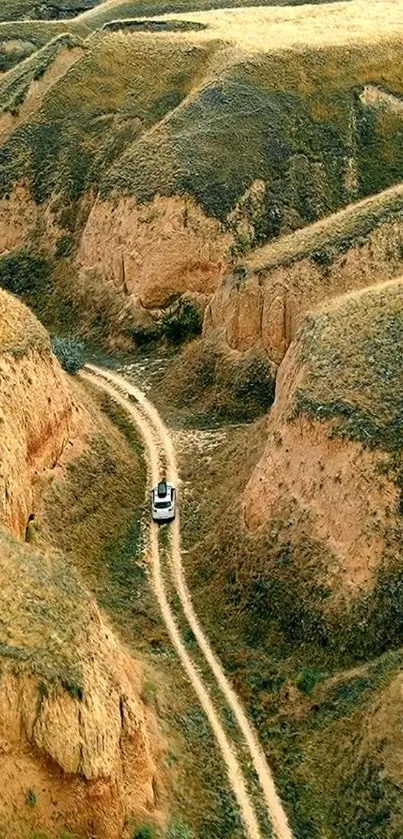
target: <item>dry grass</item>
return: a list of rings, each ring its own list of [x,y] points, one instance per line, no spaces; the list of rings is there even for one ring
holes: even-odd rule
[[[82,41],[69,35],[60,35],[44,47],[21,62],[14,68],[4,75],[0,82],[0,110],[9,111],[14,114],[18,114],[20,107],[24,102],[28,93],[30,85],[46,74],[51,68],[61,50],[66,48],[70,50],[78,46],[82,46]]]
[[[348,244],[353,245],[359,238],[367,235],[385,221],[400,217],[403,207],[403,187],[398,185],[347,207],[310,226],[283,237],[277,241],[255,250],[250,256],[243,260],[243,264],[247,270],[262,271],[298,260],[324,249],[330,252],[334,249],[335,254]]]
[[[36,48],[42,47],[52,39],[60,35],[72,30],[72,25],[62,21],[33,21],[26,20],[18,21],[0,22],[0,43],[16,40],[34,44]],[[82,32],[86,34],[85,27]]]
[[[26,667],[32,672],[51,680],[58,678],[67,684],[80,681],[80,659],[79,650],[84,643],[86,631],[89,625],[88,608],[89,597],[68,565],[54,553],[44,553],[27,548],[1,532],[0,537],[0,563],[2,579],[2,610],[0,655]]]
[[[399,0],[372,0],[370,5],[364,0],[353,0],[353,2],[339,2],[329,5],[324,4],[293,7],[283,7],[249,9],[246,15],[243,9],[219,9],[203,12],[189,12],[186,18],[207,24],[208,30],[200,33],[199,38],[218,38],[235,44],[248,52],[272,52],[275,43],[275,50],[293,49],[304,47],[324,48],[335,45],[339,46],[363,44],[371,45],[383,38],[398,38],[403,32],[403,3]]]
[[[52,40],[69,32],[73,35],[86,37],[89,33],[86,28],[66,21],[52,21],[10,20],[2,21],[0,16],[0,71],[5,72],[15,67],[20,62],[48,44]]]
[[[392,123],[379,108],[369,109],[359,101],[357,91],[367,84],[379,84],[399,96],[403,91],[398,65],[401,44],[397,38],[384,43],[334,46],[277,50],[277,33],[273,25],[273,40],[268,38],[264,49],[252,51],[241,43],[224,52],[223,47],[231,41],[231,27],[213,28],[212,20],[226,13],[217,11],[188,17],[196,22],[209,21],[209,29],[199,31],[167,36],[178,45],[184,40],[195,45],[210,44],[214,49],[214,63],[209,74],[189,98],[167,114],[163,121],[128,147],[106,175],[102,189],[133,193],[140,201],[149,201],[157,193],[191,192],[207,214],[218,216],[224,224],[231,226],[231,212],[255,179],[264,180],[267,191],[263,206],[247,220],[255,229],[254,241],[246,243],[246,248],[327,215],[357,197],[380,191],[400,179],[401,142],[395,115]],[[352,161],[358,183],[351,189],[345,185],[347,159]],[[243,142],[237,148],[237,156],[233,154],[234,138],[238,138],[241,125]],[[242,30],[249,31],[251,11]],[[361,128],[368,118],[369,126]]]
[[[274,400],[274,373],[265,353],[257,350],[241,356],[236,353],[224,352],[213,344],[206,341],[193,341],[175,358],[168,365],[165,374],[154,385],[151,391],[151,399],[164,410],[174,424],[204,427],[219,426],[226,422],[245,422],[267,412]]]
[[[402,444],[400,383],[402,375],[403,325],[402,311],[403,303],[403,280],[399,279],[384,284],[348,294],[328,305],[323,305],[317,313],[307,316],[299,337],[301,362],[304,366],[304,375],[294,398],[295,414],[302,413],[318,419],[331,419],[333,432],[359,441],[365,446],[378,447],[387,451],[400,452]]]
[[[274,5],[283,7],[300,5],[301,0],[107,0],[98,7],[82,15],[79,20],[92,27],[96,28],[111,20],[117,20],[132,17],[160,15],[169,12],[179,12],[182,16],[196,10],[239,7],[270,6]],[[323,2],[333,2],[333,0],[312,0],[313,4]]]
[[[91,8],[103,0],[44,0],[6,0],[2,0],[0,11],[0,21],[23,20],[24,18],[35,19],[50,19],[59,17],[64,18],[75,16]]]
[[[73,108],[79,121],[100,118],[103,114],[110,117],[117,112],[121,116],[141,118],[144,128],[155,120],[148,118],[160,102],[179,87],[184,87],[183,97],[193,85],[193,75],[197,75],[202,71],[203,63],[208,57],[209,51],[197,51],[190,56],[185,44],[174,45],[169,38],[161,40],[141,34],[132,38],[120,33],[109,33],[89,42],[91,49],[86,57],[70,70],[68,77],[60,82],[54,95],[50,95],[45,104],[43,116],[69,117]],[[109,127],[107,121],[102,128]],[[108,75],[108,82],[103,81]],[[156,113],[156,117],[164,115]],[[153,71],[150,78],[151,67]]]
[[[27,307],[14,297],[0,289],[0,353],[24,353],[30,349],[44,350],[50,348],[50,341],[47,333]]]

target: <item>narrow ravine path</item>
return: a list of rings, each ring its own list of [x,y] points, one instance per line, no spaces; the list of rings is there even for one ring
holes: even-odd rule
[[[172,579],[187,620],[197,641],[199,649],[209,666],[215,680],[233,713],[248,749],[254,767],[257,774],[274,834],[279,839],[293,839],[286,815],[263,751],[234,690],[203,632],[195,612],[185,577],[181,557],[180,522],[179,513],[171,526],[172,536],[169,555]],[[262,835],[259,829],[255,812],[235,750],[229,741],[205,686],[182,640],[167,598],[161,566],[156,524],[150,523],[150,557],[154,590],[169,634],[212,728],[226,765],[229,780],[237,800],[248,837],[259,839]],[[140,389],[127,382],[122,375],[88,364],[82,377],[101,388],[128,411],[143,437],[147,450],[151,481],[155,485],[160,480],[162,464],[166,467],[168,480],[180,488],[180,482],[175,453],[169,432],[156,409]],[[129,396],[135,400],[136,405],[129,401]]]

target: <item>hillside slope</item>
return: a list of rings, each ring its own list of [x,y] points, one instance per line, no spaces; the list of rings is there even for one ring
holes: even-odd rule
[[[76,16],[92,8],[102,0],[45,0],[4,0],[0,13],[0,21],[4,21],[30,19],[34,20],[43,19],[65,19]]]
[[[0,558],[2,585],[2,618],[0,622],[0,652],[2,677],[0,681],[0,773],[3,780],[3,793],[0,797],[0,832],[11,839],[40,832],[50,837],[59,836],[63,831],[105,839],[120,839],[127,819],[138,819],[155,808],[153,786],[155,770],[144,706],[140,698],[142,678],[140,666],[123,651],[110,628],[106,626],[94,601],[65,557],[49,548],[50,536],[40,530],[34,547],[28,546],[9,535],[23,536],[29,513],[41,510],[43,493],[56,478],[61,495],[63,471],[72,459],[88,447],[96,428],[91,414],[51,353],[49,336],[29,310],[15,298],[0,291],[0,371],[1,459]],[[117,451],[113,435],[105,450]],[[116,484],[121,455],[118,449],[115,466]],[[115,502],[116,489],[110,486],[110,504]],[[81,509],[81,519],[88,519],[88,511]]]
[[[399,712],[403,637],[401,548],[402,483],[401,438],[402,279],[398,279],[347,294],[325,303],[305,317],[278,371],[275,402],[268,417],[252,425],[206,432],[179,432],[184,447],[181,466],[184,483],[185,562],[192,593],[203,611],[205,628],[222,652],[223,659],[256,724],[272,766],[296,836],[336,839],[374,835],[379,839],[398,838],[403,808],[396,716]]]
[[[246,487],[244,498],[244,516],[247,527],[253,531],[269,527],[271,521],[281,518],[282,510],[293,510],[290,536],[295,528],[295,542],[299,525],[310,528],[312,540],[322,545],[334,561],[327,574],[327,586],[334,575],[338,589],[345,582],[350,590],[348,597],[370,586],[384,558],[386,546],[397,528],[399,508],[399,474],[401,436],[399,429],[400,403],[396,385],[399,379],[398,347],[402,337],[401,311],[403,290],[403,282],[399,279],[340,297],[332,304],[327,303],[306,318],[280,369],[277,385],[277,395],[267,425],[268,438],[265,453]]]
[[[0,291],[0,360],[1,382],[0,390],[1,434],[0,446],[1,458],[0,493],[1,500],[0,522],[15,535],[22,535],[29,515],[34,509],[34,483],[37,475],[57,462],[67,442],[77,432],[78,406],[73,404],[66,380],[58,364],[50,351],[50,340],[45,330],[33,317],[29,310],[16,299]]]
[[[132,341],[152,324],[155,313],[187,290],[210,295],[232,262],[250,249],[317,220],[358,198],[377,192],[401,180],[401,122],[403,113],[395,105],[403,91],[399,71],[401,9],[394,4],[393,26],[378,2],[364,11],[361,0],[347,3],[283,9],[187,11],[180,17],[172,13],[151,21],[127,19],[107,29],[96,28],[112,22],[110,14],[135,15],[136,4],[104,4],[66,23],[70,36],[63,51],[79,50],[59,78],[57,68],[63,58],[50,58],[42,51],[54,49],[49,41],[62,33],[60,21],[25,22],[19,39],[31,38],[37,51],[16,68],[3,75],[0,92],[5,112],[0,157],[0,191],[4,207],[22,187],[27,191],[24,203],[35,222],[14,238],[12,258],[18,262],[21,249],[44,260],[51,284],[37,312],[49,322],[70,318],[66,325],[94,339]],[[364,92],[377,86],[394,100],[391,109]],[[12,37],[12,23],[3,23],[0,36]],[[274,39],[262,40],[259,33],[268,28]],[[5,237],[0,250],[10,248]]]
[[[1,633],[0,735],[1,745],[0,762],[3,790],[0,800],[0,829],[11,839],[17,839],[35,830],[54,837],[64,829],[83,836],[91,835],[105,839],[120,839],[127,815],[140,815],[154,806],[153,784],[154,770],[147,737],[144,712],[140,699],[140,674],[128,656],[122,651],[112,633],[104,624],[94,602],[83,588],[72,570],[58,557],[28,549],[0,533],[3,613],[7,618]]]

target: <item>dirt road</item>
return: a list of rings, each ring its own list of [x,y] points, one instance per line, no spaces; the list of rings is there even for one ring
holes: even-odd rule
[[[293,839],[285,812],[274,785],[273,778],[255,733],[249,723],[236,694],[202,630],[195,612],[185,578],[181,557],[180,530],[179,514],[172,525],[170,560],[172,578],[186,617],[197,641],[200,650],[209,666],[214,677],[235,717],[245,742],[258,777],[273,832],[277,839]],[[251,839],[262,839],[256,816],[236,754],[225,732],[209,695],[183,643],[171,609],[168,602],[161,568],[156,525],[150,524],[150,556],[154,589],[165,624],[181,661],[188,675],[211,726],[226,765],[229,780],[237,800],[247,835]],[[175,486],[180,487],[180,483],[175,454],[169,432],[155,408],[140,389],[128,383],[122,376],[93,365],[87,365],[83,377],[104,390],[128,411],[143,437],[147,450],[151,481],[154,486],[160,478],[162,463],[166,467],[167,477]],[[132,397],[137,404],[128,401],[128,397]]]

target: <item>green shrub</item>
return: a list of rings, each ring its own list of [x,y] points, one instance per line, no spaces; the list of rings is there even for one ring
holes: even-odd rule
[[[64,235],[60,237],[57,243],[56,251],[55,255],[57,259],[70,255],[73,248],[74,243],[72,237],[68,235]]]
[[[74,374],[85,365],[85,351],[84,344],[75,337],[68,337],[64,338],[54,337],[52,340],[52,351],[58,359],[63,369],[70,374]]]
[[[144,347],[160,338],[161,334],[157,324],[148,324],[146,325],[141,324],[128,328],[128,335],[135,343],[139,347]]]
[[[312,252],[310,257],[312,261],[317,267],[323,271],[325,271],[330,268],[333,260],[332,254],[328,250],[324,249],[317,249]]]
[[[0,72],[6,72],[12,68],[22,60],[25,56],[23,52],[16,51],[12,51],[6,52],[2,49],[0,52]]]
[[[78,682],[71,678],[66,679],[62,680],[62,686],[72,698],[82,702],[83,696],[83,688]]]
[[[145,824],[138,827],[133,835],[133,839],[155,839],[156,835],[155,830],[153,826],[149,824]]]
[[[296,685],[299,690],[304,694],[309,695],[312,691],[315,686],[321,678],[320,673],[314,668],[307,667],[302,669],[298,676],[296,680]]]
[[[255,416],[268,410],[274,401],[275,387],[275,382],[270,364],[267,358],[262,354],[246,357],[239,365],[237,370],[234,366],[233,383],[233,389],[235,398],[248,406],[251,416]]]
[[[161,332],[163,337],[173,344],[180,344],[195,337],[201,333],[202,325],[202,316],[198,309],[190,302],[186,300],[180,300],[180,302],[163,314],[160,322]]]
[[[34,791],[35,790],[29,789],[26,796],[26,802],[29,807],[33,808],[36,806],[37,802],[37,797]]]
[[[46,684],[42,681],[40,681],[37,686],[37,690],[38,692],[39,698],[41,701],[46,698],[48,697],[48,688]]]
[[[274,371],[270,362],[263,351],[253,353],[240,358],[226,353],[213,343],[206,341],[194,341],[173,361],[159,387],[169,394],[171,406],[187,412],[182,421],[198,424],[207,427],[229,421],[234,422],[244,422],[252,420],[268,411],[274,400],[275,384]],[[157,389],[154,396],[158,399]]]

